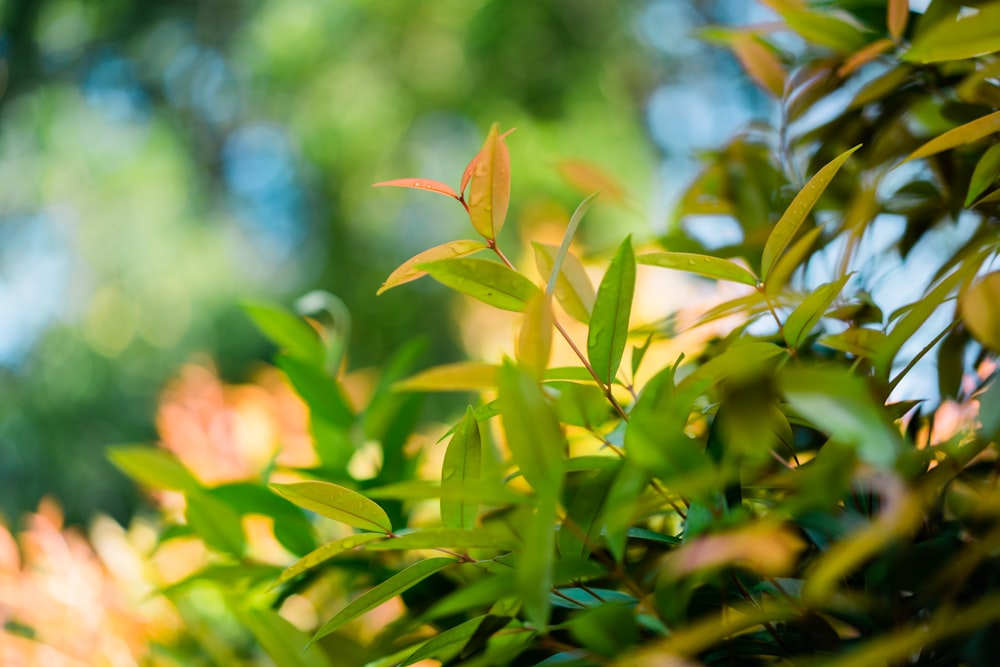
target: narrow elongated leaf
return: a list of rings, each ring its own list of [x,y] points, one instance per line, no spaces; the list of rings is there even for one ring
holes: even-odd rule
[[[1000,144],[993,144],[981,157],[972,175],[964,205],[968,208],[984,192],[1000,178]]]
[[[450,558],[433,558],[420,561],[410,566],[371,589],[354,600],[322,625],[310,641],[314,642],[335,631],[345,624],[397,596],[428,577],[459,562]]]
[[[887,7],[887,25],[890,34],[894,41],[899,41],[905,31],[909,16],[909,0],[888,0]]]
[[[598,519],[601,515],[612,483],[618,470],[617,467],[610,467],[592,474],[580,485],[567,507],[567,515],[560,528],[558,536],[559,551],[563,558],[573,556],[587,558],[597,543],[602,527]]]
[[[765,282],[764,291],[772,299],[778,295],[788,282],[798,267],[806,260],[823,230],[822,226],[817,226],[800,236],[782,256],[776,260]]]
[[[439,260],[427,263],[416,264],[415,268],[425,271],[436,280],[449,287],[500,309],[518,312],[522,312],[527,301],[539,291],[532,281],[523,275],[499,263],[487,260],[466,257]]]
[[[951,20],[942,20],[917,35],[910,49],[901,57],[906,61],[922,63],[928,63],[971,58],[1000,50],[1000,32],[997,28],[1000,23],[1000,3],[994,2],[978,6],[978,13]]]
[[[311,481],[291,484],[270,484],[271,488],[289,501],[323,516],[358,528],[385,533],[390,533],[392,529],[389,518],[381,507],[356,491],[329,482]]]
[[[812,292],[786,319],[783,329],[786,340],[791,347],[798,348],[833,302],[837,297],[850,277],[848,274],[833,282],[822,285]]]
[[[578,206],[571,217],[558,250],[555,255],[548,277],[545,292],[550,295],[554,293],[558,276],[562,269],[563,263],[569,251],[569,247],[584,216],[589,208],[590,204],[597,195],[595,192],[583,200]]]
[[[473,408],[469,406],[463,419],[459,425],[446,450],[442,467],[441,484],[442,491],[462,493],[473,490],[480,485],[482,446],[478,423]],[[440,508],[442,523],[448,528],[472,528],[475,524],[478,502],[463,499],[451,500],[441,499]]]
[[[1000,272],[994,272],[985,276],[969,289],[960,301],[960,311],[964,320],[974,337],[986,347],[995,352],[1000,350]]]
[[[809,42],[828,47],[844,54],[849,54],[863,47],[866,41],[865,35],[855,26],[832,15],[806,10],[794,10],[781,13],[790,28]]]
[[[366,489],[365,496],[371,499],[412,500],[422,500],[439,499],[447,501],[464,501],[468,503],[494,505],[506,505],[526,503],[530,502],[530,498],[503,485],[481,481],[475,485],[467,485],[461,488],[445,487],[426,480],[412,480]]]
[[[294,358],[279,354],[275,360],[276,364],[285,374],[299,396],[306,402],[313,418],[320,417],[325,419],[331,424],[344,429],[348,428],[354,423],[354,416],[341,393],[340,385],[318,367],[304,363]]]
[[[908,156],[904,162],[929,156],[967,144],[971,143],[995,133],[1000,132],[1000,111],[997,111],[948,131],[923,145]]]
[[[551,355],[552,335],[554,320],[552,309],[551,297],[544,293],[538,293],[527,302],[516,345],[516,355],[520,364],[534,373],[536,378],[541,379],[547,367]]]
[[[372,187],[392,186],[425,190],[448,196],[457,200],[460,198],[458,193],[449,185],[431,179],[411,178],[405,178],[403,179],[397,179],[375,183]]]
[[[777,99],[781,99],[784,92],[784,83],[786,74],[781,62],[771,50],[755,35],[748,33],[738,33],[733,36],[731,44],[733,51],[743,68],[755,83],[763,90]]]
[[[239,512],[228,504],[202,491],[186,493],[185,517],[189,525],[204,541],[207,545],[241,559],[246,548],[246,541]]]
[[[420,372],[402,381],[395,383],[392,387],[397,391],[478,391],[496,388],[499,368],[497,365],[478,362],[459,362],[430,368]]]
[[[599,286],[589,327],[587,351],[589,360],[599,378],[605,385],[609,385],[616,375],[625,349],[636,278],[635,258],[631,245],[631,236],[627,236],[620,246]]]
[[[483,528],[426,528],[378,542],[369,543],[363,548],[373,551],[445,548],[460,549],[478,548],[500,550],[509,550],[516,546],[514,542],[502,535]]]
[[[248,608],[240,613],[239,617],[257,640],[260,645],[276,664],[285,667],[334,667],[332,663],[321,649],[314,647],[304,651],[303,647],[308,643],[308,637],[278,613],[268,608]]]
[[[758,279],[752,273],[731,261],[715,257],[693,253],[671,252],[660,252],[636,256],[636,262],[640,264],[680,270],[719,280],[731,281],[753,286],[757,285]]]
[[[264,335],[289,356],[310,364],[322,365],[325,355],[324,346],[317,332],[302,318],[279,307],[267,304],[266,303],[243,303],[243,308],[254,324]]]
[[[820,197],[848,157],[861,147],[859,145],[844,152],[822,168],[804,187],[795,197],[770,234],[763,250],[761,273],[762,278],[766,280],[774,263],[782,254],[792,240]]]
[[[181,491],[186,493],[197,492],[201,487],[199,480],[170,452],[149,446],[138,445],[108,447],[108,457],[113,464],[134,480],[149,488]]]
[[[382,284],[375,295],[379,295],[391,288],[413,281],[427,274],[426,271],[416,268],[417,265],[441,259],[466,256],[487,248],[485,244],[480,241],[468,240],[458,240],[442,244],[421,252],[405,262],[392,272]]]
[[[538,493],[545,489],[558,489],[561,485],[566,444],[558,420],[536,381],[517,366],[506,360],[500,371],[498,401],[508,447],[514,461],[528,482]]]
[[[568,251],[564,258],[553,289],[554,295],[567,314],[580,322],[589,323],[595,297],[595,293],[588,274],[576,256]],[[554,260],[559,250],[556,246],[532,242],[535,253],[536,266],[542,276],[551,276],[554,272]]]
[[[511,595],[515,586],[514,573],[511,569],[507,568],[468,584],[449,594],[435,603],[425,612],[421,616],[419,620],[425,622],[432,619],[444,617],[476,608],[487,607],[493,603]]]
[[[842,78],[846,78],[862,67],[888,51],[892,50],[897,45],[892,39],[883,39],[870,43],[849,56],[837,70],[837,75]]]
[[[487,617],[485,614],[469,620],[442,632],[425,643],[405,659],[399,666],[404,667],[423,660],[434,659],[446,662],[459,655],[462,649],[477,631]]]
[[[271,586],[276,587],[319,565],[336,556],[352,550],[375,540],[387,539],[383,533],[360,533],[362,534],[350,535],[324,544],[300,559],[284,570]]]
[[[555,527],[559,489],[555,484],[549,487],[536,488],[539,494],[538,503],[534,513],[523,534],[524,547],[514,575],[526,617],[537,627],[542,628],[548,624],[551,606],[550,593],[553,583],[553,567],[555,563]]]
[[[840,333],[821,338],[818,343],[837,350],[860,357],[872,358],[885,343],[886,337],[884,333],[876,329],[858,328],[850,328]]]
[[[616,561],[620,562],[624,559],[628,532],[632,525],[641,496],[649,484],[650,474],[629,456],[622,462],[615,475],[608,492],[608,496],[601,519],[608,547]]]
[[[475,229],[486,239],[494,241],[500,232],[506,217],[510,195],[510,166],[508,149],[504,140],[500,135],[498,125],[494,123],[481,150],[472,163],[471,182],[468,201],[469,216]]]

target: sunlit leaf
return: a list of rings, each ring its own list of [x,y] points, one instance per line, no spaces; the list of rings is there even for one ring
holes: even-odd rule
[[[113,464],[134,480],[148,488],[173,490],[187,493],[196,492],[202,488],[201,483],[177,458],[174,454],[165,450],[145,445],[126,445],[107,448],[108,457]]]
[[[409,480],[366,489],[364,494],[371,499],[410,500],[422,500],[439,499],[447,501],[463,501],[477,504],[502,505],[525,503],[530,501],[529,497],[516,492],[509,487],[483,481],[476,485],[468,485],[464,487],[444,487],[428,480]]]
[[[1000,110],[950,130],[926,143],[909,155],[905,161],[923,158],[948,150],[974,142],[992,134],[1000,132]]]
[[[850,277],[848,274],[833,282],[819,286],[790,314],[784,323],[783,329],[786,340],[791,347],[798,348],[810,333],[839,294]]]
[[[553,290],[555,297],[568,315],[583,323],[589,323],[595,297],[595,293],[588,274],[576,256],[568,252],[565,256]],[[560,249],[555,246],[532,242],[535,253],[536,266],[542,276],[551,276],[553,272],[554,260]]]
[[[589,328],[587,350],[588,358],[598,377],[606,385],[610,384],[617,373],[626,343],[636,277],[635,262],[630,236],[623,241],[605,274],[598,289]]]
[[[478,423],[473,410],[470,406],[450,441],[443,460],[441,478],[441,490],[462,492],[471,490],[480,485],[482,446]],[[455,500],[441,498],[440,509],[442,522],[446,527],[457,528],[472,528],[475,523],[478,503],[461,499]]]
[[[1000,142],[987,149],[979,160],[971,178],[964,205],[968,207],[983,193],[1000,178]]]
[[[436,280],[449,287],[500,309],[518,312],[522,312],[527,301],[539,291],[532,281],[523,275],[499,263],[488,260],[465,257],[439,260],[427,263],[418,264],[415,268],[426,271]]]
[[[591,196],[597,194],[604,199],[616,203],[624,203],[625,189],[621,184],[600,168],[588,162],[567,160],[558,163],[558,169],[563,178],[580,194]]]
[[[888,0],[887,7],[887,24],[890,35],[894,41],[899,41],[905,32],[909,16],[909,0]]]
[[[966,292],[960,301],[960,309],[962,317],[974,337],[986,347],[996,352],[1000,350],[1000,272],[993,272],[983,277]]]
[[[481,150],[472,163],[471,183],[468,200],[469,215],[475,229],[487,240],[495,240],[505,222],[510,196],[510,164],[507,146],[500,134],[498,125],[494,123]]]
[[[763,250],[761,273],[762,278],[766,280],[774,263],[782,254],[792,240],[820,197],[848,157],[861,147],[859,145],[844,152],[822,168],[803,188],[795,197],[770,234]]]
[[[782,12],[783,17],[790,28],[801,36],[808,42],[831,48],[841,53],[848,54],[856,51],[864,46],[866,42],[866,37],[857,27],[832,15],[806,10],[794,10]]]
[[[343,537],[324,544],[300,559],[284,570],[271,587],[276,587],[290,580],[307,571],[316,567],[340,554],[350,551],[375,540],[387,539],[384,533],[362,533]]]
[[[410,566],[359,596],[322,625],[316,632],[311,641],[314,642],[335,631],[345,624],[402,593],[426,578],[459,562],[450,558],[433,558],[420,561]]]
[[[290,484],[270,484],[271,488],[291,502],[323,516],[365,530],[372,530],[384,533],[390,533],[392,529],[390,520],[381,507],[356,491],[332,483],[317,481],[310,481]]]
[[[731,261],[711,256],[692,253],[672,252],[659,252],[636,256],[636,262],[640,264],[680,270],[719,280],[731,281],[753,286],[757,285],[758,279],[747,270]]]
[[[430,368],[420,372],[404,380],[394,384],[393,388],[398,391],[478,391],[495,388],[497,384],[499,366],[480,362],[459,362]]]
[[[809,257],[817,240],[823,231],[822,226],[817,226],[802,235],[792,244],[790,248],[776,260],[764,284],[764,292],[772,299],[778,295],[791,278],[794,273]]]
[[[392,272],[382,284],[376,294],[376,296],[396,286],[410,282],[426,275],[426,271],[416,268],[416,265],[442,259],[466,256],[486,248],[485,244],[480,241],[466,240],[458,240],[439,245],[424,251],[409,259]]]
[[[501,368],[499,376],[499,401],[502,421],[508,446],[514,462],[532,487],[539,492],[543,489],[557,489],[561,484],[566,444],[558,420],[535,379],[508,361]]]
[[[554,318],[552,310],[551,296],[540,292],[527,301],[517,340],[516,349],[516,355],[519,362],[523,367],[533,372],[537,378],[541,379],[547,367],[551,353]]]
[[[1000,32],[997,28],[1000,23],[1000,3],[993,2],[979,5],[976,13],[959,17],[954,20],[941,20],[916,36],[911,47],[902,57],[906,61],[922,63],[929,63],[970,58],[991,53],[1000,50]]]
[[[436,528],[424,528],[382,541],[365,544],[364,549],[370,551],[398,550],[443,548],[462,549],[477,548],[499,550],[510,550],[515,546],[514,542],[489,530],[482,528]]]
[[[238,614],[240,618],[275,664],[284,667],[333,667],[333,664],[319,647],[311,647],[307,650],[302,650],[308,641],[308,636],[275,611],[265,607],[250,607]]]
[[[185,517],[189,526],[203,539],[205,543],[213,548],[240,558],[246,549],[246,541],[239,512],[228,504],[202,491],[186,493]]]
[[[781,62],[770,49],[755,35],[748,33],[736,33],[731,42],[731,46],[737,58],[744,69],[754,82],[762,89],[777,99],[781,99],[784,92],[785,71]]]
[[[279,354],[274,362],[285,374],[297,393],[307,404],[313,417],[322,417],[332,424],[341,428],[348,428],[354,422],[354,416],[341,393],[340,385],[318,367],[304,363],[294,358]]]
[[[451,186],[431,179],[411,178],[405,178],[375,183],[372,187],[391,186],[418,189],[434,192],[451,197],[455,199],[459,199],[459,193],[454,190]]]
[[[588,377],[590,381],[585,384],[570,382],[545,382],[546,393],[554,394],[554,404],[559,418],[563,423],[590,428],[594,428],[604,423],[611,415],[611,408],[602,390],[593,383],[592,379]]]
[[[258,329],[278,347],[291,357],[295,358],[307,363],[321,365],[325,356],[324,346],[316,330],[302,318],[281,308],[269,304],[248,302],[243,304],[243,308]]]

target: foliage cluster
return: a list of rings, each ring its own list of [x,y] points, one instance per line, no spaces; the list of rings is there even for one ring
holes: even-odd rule
[[[261,479],[207,487],[174,458],[145,448],[118,448],[111,459],[143,483],[184,493],[186,521],[163,536],[198,535],[220,558],[193,578],[216,581],[263,648],[281,665],[407,665],[429,660],[466,665],[992,664],[1000,618],[996,468],[1000,405],[994,354],[1000,349],[1000,273],[989,273],[998,242],[1000,149],[992,139],[1000,128],[1000,2],[958,3],[934,0],[922,14],[897,1],[811,2],[768,1],[806,46],[783,52],[767,26],[738,31],[708,30],[705,37],[731,48],[755,82],[782,100],[778,129],[756,128],[707,156],[658,249],[638,252],[631,238],[623,239],[594,287],[572,240],[590,204],[613,206],[613,197],[587,197],[569,222],[561,246],[533,244],[541,283],[511,263],[500,242],[511,194],[507,137],[495,124],[455,188],[435,181],[407,178],[378,184],[430,190],[458,201],[479,238],[448,242],[411,258],[387,278],[383,291],[426,276],[495,308],[521,314],[515,360],[459,362],[414,373],[419,345],[402,347],[362,403],[348,401],[342,382],[344,341],[334,327],[265,305],[248,309],[253,320],[282,350],[276,361],[309,408],[318,466],[269,468]],[[639,271],[681,271],[743,287],[738,296],[697,314],[694,327],[729,317],[729,333],[660,367],[647,368],[658,343],[677,334],[679,319],[635,326],[631,316]],[[416,440],[424,391],[472,391],[482,393],[438,445]],[[282,571],[247,558],[241,516],[271,516],[276,540],[299,559]],[[692,230],[704,216],[724,216],[739,224],[739,242],[710,252]],[[917,284],[918,298],[895,307],[878,271],[895,256],[904,260],[903,280]],[[307,597],[320,611],[310,639],[275,611],[294,597]],[[937,355],[937,387],[917,385],[920,396],[897,397],[903,382],[931,355]],[[579,360],[574,366],[551,367],[553,336],[565,337]],[[359,470],[357,456],[376,442],[381,457],[372,471]],[[586,341],[572,341],[567,320],[586,326]],[[951,426],[939,402],[962,416]],[[607,193],[621,190],[594,172]]]

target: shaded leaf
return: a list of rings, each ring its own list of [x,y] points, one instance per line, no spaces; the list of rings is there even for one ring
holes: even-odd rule
[[[332,667],[333,664],[319,647],[312,647],[303,651],[308,642],[308,636],[275,611],[267,608],[248,608],[240,613],[239,617],[254,636],[259,644],[275,663],[284,667]]]
[[[362,534],[349,535],[322,545],[300,559],[284,570],[272,585],[272,589],[284,583],[340,554],[350,551],[372,541],[386,539],[386,535],[382,533],[360,533]]]
[[[922,63],[928,63],[971,58],[1000,50],[1000,32],[997,28],[1000,23],[1000,3],[993,3],[979,5],[977,13],[959,17],[954,20],[941,20],[916,36],[911,47],[902,57],[906,61]]]
[[[312,418],[320,417],[325,419],[331,424],[342,429],[348,429],[354,422],[354,416],[341,393],[340,384],[319,368],[284,355],[279,355],[275,360],[276,365],[283,371],[296,392],[308,406]]]
[[[441,492],[456,492],[463,494],[468,491],[473,491],[480,485],[482,446],[478,423],[473,410],[470,406],[450,441],[443,460],[441,476]],[[441,520],[444,526],[454,528],[472,528],[475,523],[478,503],[473,500],[459,499],[454,500],[442,498],[440,505]]]
[[[839,333],[823,337],[817,342],[821,345],[859,357],[873,358],[879,349],[885,344],[886,338],[884,333],[876,329],[858,328],[851,328]]]
[[[175,455],[162,449],[141,445],[107,447],[108,458],[113,464],[144,487],[180,491],[186,493],[198,492],[202,487],[201,483],[180,461]]]
[[[477,391],[496,388],[499,368],[497,365],[478,362],[459,362],[434,367],[427,369],[393,385],[394,389],[398,391]]]
[[[453,258],[418,264],[415,268],[426,271],[436,280],[449,287],[500,309],[518,312],[522,312],[527,301],[539,291],[532,281],[523,275],[499,263],[484,259],[470,258]]]
[[[659,252],[636,256],[636,262],[640,264],[680,270],[719,280],[736,282],[756,287],[758,281],[756,277],[747,270],[731,261],[715,257],[693,253],[671,252]]]
[[[870,43],[849,56],[837,70],[837,75],[842,78],[846,78],[862,67],[896,46],[895,42],[889,39],[883,39]]]
[[[599,286],[589,327],[587,348],[588,358],[598,377],[605,385],[609,385],[617,373],[624,351],[628,334],[628,327],[634,293],[636,276],[635,259],[631,245],[631,236],[627,236],[620,246]]]
[[[508,447],[514,461],[528,482],[539,494],[544,489],[557,490],[561,485],[566,444],[558,420],[536,381],[517,366],[506,360],[500,370],[498,400]]]
[[[1000,111],[997,111],[948,131],[924,144],[908,156],[904,162],[929,156],[967,144],[974,142],[992,134],[1000,132]]]
[[[982,278],[965,293],[960,301],[960,311],[963,319],[974,337],[986,347],[995,352],[1000,351],[1000,272],[992,272]]]
[[[323,516],[365,530],[373,530],[384,533],[390,533],[392,529],[388,516],[381,507],[356,491],[328,482],[311,481],[291,484],[270,484],[273,490],[291,502]]]
[[[426,275],[426,271],[416,268],[416,265],[442,259],[465,256],[474,253],[487,247],[483,242],[471,240],[456,240],[433,247],[416,255],[405,262],[392,272],[382,284],[375,295],[379,295],[391,288],[410,282]]]
[[[538,501],[530,520],[523,530],[523,548],[515,570],[515,579],[526,617],[538,628],[544,627],[548,624],[551,607],[550,593],[553,583],[553,568],[556,559],[555,550],[557,503],[561,484],[556,483],[537,489]]]
[[[400,667],[404,667],[423,660],[436,659],[445,662],[457,656],[488,616],[484,615],[473,618],[458,625],[443,631],[425,643],[402,662]]]
[[[510,191],[510,164],[507,146],[500,134],[498,125],[494,123],[491,128],[482,148],[471,164],[472,170],[468,202],[469,215],[475,229],[486,239],[495,240],[504,223],[509,205]]]
[[[240,514],[228,504],[204,492],[197,491],[186,493],[185,517],[189,526],[211,547],[239,558],[243,555],[246,548],[246,540],[243,530]]]
[[[409,480],[366,489],[364,494],[371,499],[416,500],[440,499],[447,501],[463,501],[477,504],[500,505],[516,504],[529,502],[529,497],[518,493],[506,486],[484,482],[459,488],[450,486],[446,487],[424,480]]]
[[[964,204],[968,208],[976,199],[998,180],[1000,176],[1000,143],[993,145],[985,151],[979,160],[972,175]]]
[[[588,476],[575,492],[566,509],[566,516],[558,533],[559,552],[563,557],[573,556],[587,558],[600,535],[602,525],[598,520],[602,512],[613,480],[617,472],[617,467],[609,467]]]
[[[578,259],[571,253],[567,252],[562,263],[553,291],[556,298],[568,315],[583,323],[589,323],[595,297],[595,293],[588,274]],[[556,246],[532,242],[535,253],[536,266],[543,277],[553,275],[554,259],[560,250]]]
[[[819,286],[808,296],[801,303],[786,319],[783,329],[786,340],[791,347],[798,348],[806,337],[810,334],[817,323],[840,293],[844,286],[851,277],[849,273],[836,281]]]
[[[405,178],[403,179],[397,179],[375,183],[372,187],[392,186],[425,190],[448,196],[457,200],[460,199],[459,194],[451,186],[431,179],[411,178]]]

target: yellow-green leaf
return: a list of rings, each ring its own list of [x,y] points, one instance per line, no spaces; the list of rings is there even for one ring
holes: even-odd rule
[[[798,348],[833,302],[837,297],[850,277],[850,273],[833,282],[827,283],[817,288],[789,315],[784,324],[783,330],[786,341],[793,348]]]
[[[636,277],[635,257],[631,245],[631,237],[627,236],[619,248],[598,288],[589,328],[587,349],[589,361],[598,377],[606,385],[610,385],[616,375],[625,349]]]
[[[774,263],[781,255],[792,240],[820,197],[848,157],[861,147],[858,145],[844,152],[822,168],[803,188],[795,197],[770,234],[763,250],[761,275],[766,280]]]
[[[463,257],[463,258],[444,259],[416,265],[417,269],[424,270],[438,282],[502,310],[521,312],[530,298],[539,292],[533,282],[523,275],[499,263],[483,259]]]
[[[318,333],[301,317],[276,306],[263,303],[250,302],[243,304],[243,309],[262,333],[289,356],[314,365],[322,365],[325,355],[323,343]]]
[[[390,521],[384,510],[377,504],[355,491],[332,483],[317,481],[287,484],[270,484],[273,490],[288,500],[304,508],[331,519],[365,530],[372,530],[383,533],[390,533],[392,529]]]
[[[459,362],[430,368],[420,372],[404,380],[394,384],[393,388],[398,391],[478,391],[496,388],[499,367],[497,365],[478,362]]]
[[[386,539],[386,535],[379,533],[360,533],[362,534],[351,535],[326,543],[309,553],[284,570],[272,585],[272,588],[280,585],[342,553],[350,551],[373,540]]]
[[[962,317],[975,338],[986,347],[995,352],[1000,351],[1000,272],[994,272],[985,276],[970,288],[960,301],[960,309]]]
[[[196,492],[203,487],[198,479],[170,452],[150,446],[138,445],[108,447],[108,457],[113,464],[133,479],[148,488],[173,490],[187,493]]]
[[[904,162],[929,156],[977,141],[996,132],[1000,131],[1000,111],[997,111],[948,131],[926,143],[909,155]]]
[[[692,253],[674,252],[659,252],[636,256],[636,262],[640,264],[680,270],[719,280],[736,282],[756,287],[758,280],[754,275],[744,268],[728,260],[710,256]]]
[[[501,229],[506,217],[510,195],[510,166],[508,149],[496,123],[494,123],[480,152],[473,161],[468,206],[471,221],[475,229],[486,239],[495,240]]]
[[[463,419],[456,430],[447,448],[442,465],[441,480],[442,491],[463,493],[480,485],[482,446],[478,423],[473,408],[469,406]],[[457,499],[453,500],[442,498],[439,505],[443,525],[452,528],[472,528],[475,524],[478,503],[473,500]]]
[[[502,534],[479,527],[462,528],[442,527],[421,529],[389,539],[366,545],[364,550],[375,551],[425,549],[441,548],[462,549],[478,548],[482,549],[511,550],[515,545],[512,540]]]
[[[186,493],[185,517],[190,527],[203,539],[205,543],[213,548],[240,558],[245,551],[246,541],[239,512],[227,503],[203,491]]]
[[[798,267],[806,260],[823,230],[822,226],[817,226],[800,236],[791,246],[773,265],[764,286],[764,290],[768,297],[774,298],[779,294]]]
[[[910,49],[901,57],[908,62],[929,63],[977,57],[1000,50],[1000,2],[979,5],[977,13],[959,17],[954,20],[942,20],[916,36]]]
[[[416,265],[442,259],[466,256],[488,247],[482,242],[471,240],[456,240],[433,247],[418,254],[406,261],[391,273],[376,293],[376,296],[396,286],[410,282],[426,275],[426,271],[416,268]]]
[[[838,52],[846,54],[854,52],[863,47],[866,42],[865,35],[855,26],[830,14],[823,14],[808,10],[782,11],[782,15],[789,27],[807,41],[822,46],[831,48]]]
[[[876,329],[860,328],[851,328],[839,333],[821,338],[817,343],[858,357],[873,358],[879,349],[885,344],[886,338],[884,333]]]
[[[964,205],[968,207],[984,192],[1000,178],[1000,144],[995,144],[987,149],[978,162],[971,178]]]
[[[537,378],[541,379],[547,367],[551,353],[552,337],[552,332],[554,321],[550,296],[540,292],[527,302],[518,336],[516,348],[516,355],[520,364],[534,373]]]
[[[514,462],[518,466],[527,482],[537,491],[554,488],[561,485],[566,444],[558,419],[536,380],[514,364],[506,361],[500,369],[498,402],[508,447]]]
[[[257,640],[260,645],[276,664],[285,667],[332,667],[333,663],[328,658],[326,653],[318,647],[312,647],[307,650],[302,650],[308,641],[308,636],[275,611],[265,607],[252,607],[239,612],[239,617]]]
[[[595,293],[589,277],[581,262],[571,252],[567,252],[562,263],[553,291],[557,300],[568,315],[581,322],[589,323],[595,297]],[[553,272],[554,260],[560,249],[556,246],[532,242],[535,253],[536,266],[542,276],[551,276]]]

